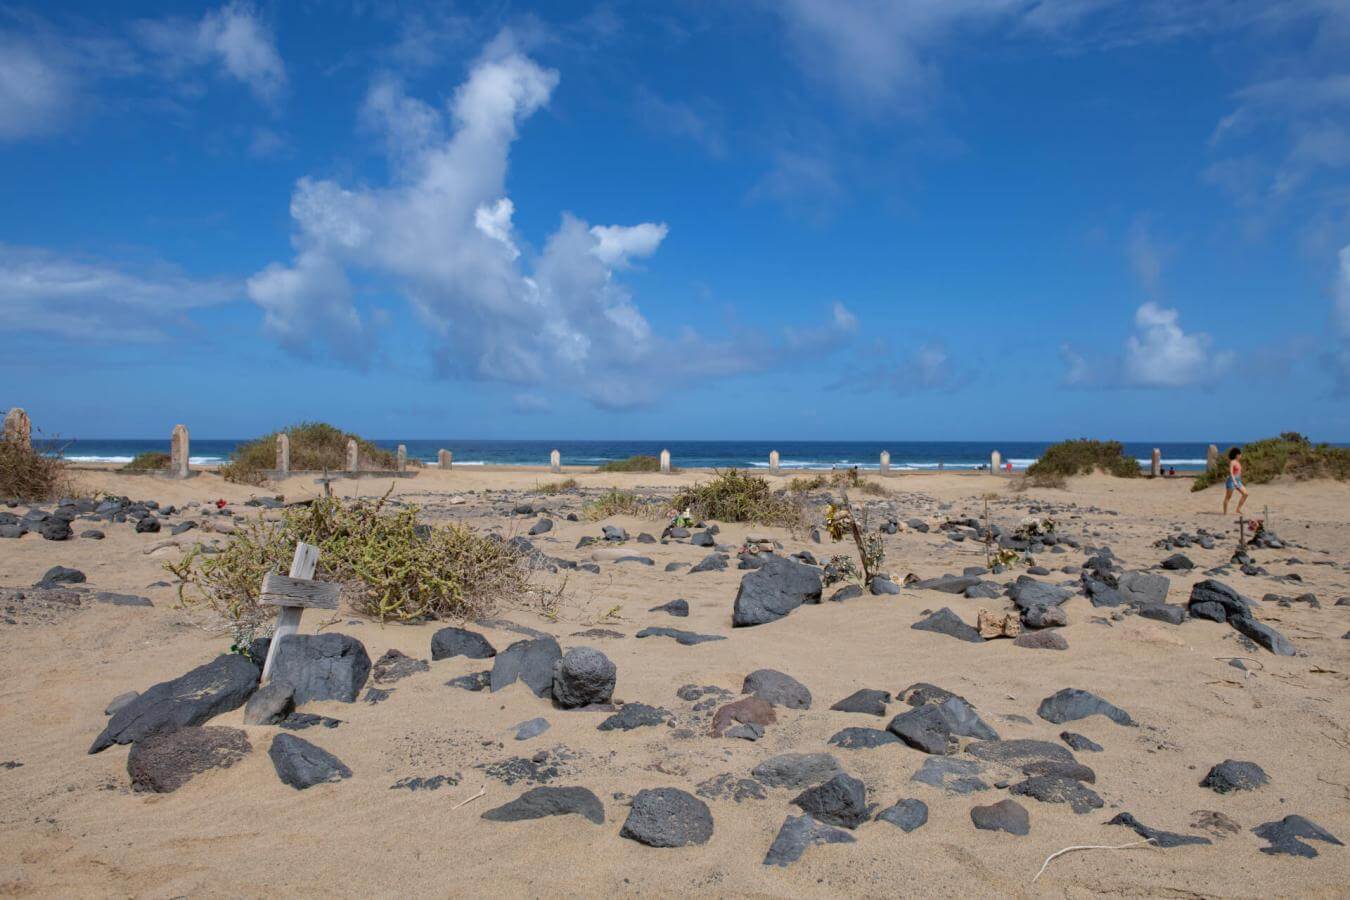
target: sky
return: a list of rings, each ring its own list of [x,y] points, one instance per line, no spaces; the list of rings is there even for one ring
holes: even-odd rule
[[[177,421],[202,438],[247,438],[299,420],[324,420],[375,438],[1052,440],[1081,436],[1146,441],[1246,440],[1295,429],[1327,441],[1350,441],[1350,0],[784,0],[538,3],[268,2],[57,2],[0,4],[0,409],[22,405],[44,433],[70,438],[166,436]]]

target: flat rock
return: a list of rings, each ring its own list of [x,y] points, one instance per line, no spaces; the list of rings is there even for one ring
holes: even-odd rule
[[[1001,831],[1020,836],[1030,834],[1029,816],[1025,808],[1012,799],[1005,799],[994,804],[986,806],[975,806],[970,813],[971,819],[976,828],[984,830]]]
[[[371,661],[362,642],[351,636],[334,632],[315,634],[292,634],[282,637],[273,658],[271,679],[290,684],[293,688],[296,707],[314,701],[333,700],[354,703],[365,684],[371,668]]]
[[[928,806],[922,801],[917,799],[901,799],[895,804],[880,812],[876,817],[877,821],[884,821],[902,829],[906,833],[913,832],[927,823],[929,814]]]
[[[578,815],[596,824],[604,824],[604,811],[602,803],[592,791],[583,787],[564,787],[540,786],[526,791],[517,798],[505,804],[482,813],[481,818],[489,821],[508,822],[529,820],[562,815]]]
[[[371,670],[371,680],[379,684],[390,684],[417,673],[429,671],[430,666],[426,660],[412,658],[398,650],[391,648],[375,662]]]
[[[303,739],[290,734],[280,733],[275,735],[268,752],[280,780],[298,790],[303,790],[323,783],[336,782],[352,777],[350,769],[330,753]]]
[[[595,704],[608,703],[612,697],[616,681],[617,667],[602,651],[584,646],[570,649],[554,662],[552,690],[554,702],[562,708],[574,708]]]
[[[562,652],[556,640],[551,637],[527,639],[515,642],[495,656],[490,678],[490,690],[494,693],[520,680],[538,697],[547,697],[552,693],[554,664],[562,658]]]
[[[77,569],[57,565],[50,568],[34,586],[39,587],[50,586],[62,584],[80,584],[86,581],[85,573]]]
[[[1127,603],[1137,606],[1151,606],[1164,603],[1170,589],[1170,579],[1166,576],[1156,573],[1136,571],[1123,573],[1117,580],[1117,589],[1124,597]]]
[[[116,712],[93,743],[89,752],[96,753],[114,744],[134,743],[153,734],[170,732],[180,728],[200,724],[219,714],[240,707],[257,688],[260,672],[250,660],[239,654],[225,654],[172,680],[155,684]]]
[[[1200,783],[1201,787],[1209,788],[1217,793],[1224,794],[1232,792],[1254,790],[1269,783],[1269,777],[1257,763],[1228,759],[1212,767]]]
[[[679,847],[706,843],[711,838],[714,828],[713,818],[705,802],[686,792],[675,788],[641,789],[634,798],[628,815],[620,832],[620,836],[653,847]]]
[[[1190,845],[1207,845],[1213,843],[1207,838],[1198,836],[1181,834],[1155,829],[1145,825],[1128,812],[1122,812],[1106,822],[1107,825],[1118,825],[1131,828],[1142,837],[1153,840],[1155,846],[1166,848]]]
[[[976,741],[967,745],[964,751],[978,759],[1019,768],[1030,763],[1041,760],[1075,761],[1073,756],[1065,747],[1051,742],[1032,739],[1014,739],[998,741]]]
[[[1068,600],[1075,593],[1072,589],[1039,581],[1027,575],[1021,575],[1009,588],[1009,595],[1021,611],[1025,612],[1035,607],[1057,606]]]
[[[763,861],[764,865],[786,867],[800,859],[809,846],[819,844],[844,843],[854,843],[856,839],[848,832],[819,822],[808,814],[786,818]]]
[[[827,599],[831,602],[839,602],[864,597],[865,593],[861,586],[855,584],[851,584],[840,588]]]
[[[982,643],[983,639],[979,634],[978,630],[962,621],[958,615],[949,608],[946,607],[911,625],[911,629],[928,631],[943,634],[964,641],[974,643]]]
[[[1061,651],[1068,650],[1069,646],[1067,640],[1058,632],[1051,630],[1043,630],[1031,632],[1024,632],[1012,640],[1015,646],[1028,649],[1049,650],[1056,650]]]
[[[730,773],[725,773],[701,782],[696,788],[697,795],[709,799],[731,800],[738,803],[751,799],[758,800],[767,799],[767,794],[761,783],[749,778],[739,778]]]
[[[794,678],[779,671],[770,669],[759,669],[747,675],[743,682],[742,693],[752,695],[778,706],[794,709],[810,709],[812,702],[812,695],[806,687]]]
[[[1096,773],[1089,767],[1080,763],[1060,760],[1035,760],[1020,767],[1023,774],[1030,776],[1048,775],[1067,778],[1086,783],[1096,783]]]
[[[104,591],[93,592],[94,601],[116,606],[131,607],[153,607],[153,602],[148,598],[143,596]]]
[[[1229,817],[1220,812],[1209,810],[1197,810],[1192,813],[1191,827],[1205,831],[1217,837],[1224,838],[1240,832],[1242,828]]]
[[[922,580],[911,583],[909,587],[913,589],[924,590],[932,590],[952,594],[962,594],[968,589],[981,583],[980,576],[964,576],[945,575],[940,577]]]
[[[546,718],[536,717],[519,723],[514,727],[515,733],[514,740],[519,741],[527,740],[544,733],[551,727]]]
[[[663,612],[675,617],[687,617],[689,614],[689,605],[687,600],[681,599],[676,599],[650,609],[649,612]]]
[[[663,724],[669,720],[671,716],[667,710],[640,703],[626,703],[618,711],[601,722],[597,729],[601,731],[621,730],[626,731],[641,727],[649,727]]]
[[[158,793],[168,793],[176,790],[196,775],[214,768],[228,768],[241,759],[252,749],[245,732],[239,729],[215,726],[189,726],[172,732],[154,734],[134,743],[127,759],[127,770],[134,790]]]
[[[1177,553],[1164,559],[1160,564],[1162,568],[1171,571],[1188,571],[1195,568],[1195,563],[1183,554]]]
[[[1038,716],[1057,725],[1095,715],[1103,715],[1120,725],[1133,726],[1135,722],[1126,711],[1087,691],[1066,688],[1059,691],[1043,700],[1038,709]]]
[[[1273,855],[1284,854],[1312,858],[1318,855],[1317,850],[1303,841],[1310,839],[1342,847],[1344,843],[1325,829],[1302,816],[1297,814],[1287,816],[1280,820],[1264,823],[1253,828],[1253,833],[1268,842],[1268,846],[1261,848],[1261,852]]]
[[[889,692],[873,689],[861,689],[831,706],[830,710],[885,716],[887,707],[892,698]]]
[[[1036,775],[1010,787],[1008,792],[1020,796],[1027,796],[1042,802],[1051,803],[1067,803],[1076,814],[1084,814],[1104,806],[1103,799],[1079,780],[1058,775]]]
[[[984,768],[976,761],[957,758],[939,757],[929,757],[911,777],[912,781],[923,783],[952,794],[963,795],[990,789],[990,785],[981,778]]]
[[[898,595],[900,592],[900,587],[888,578],[879,575],[873,577],[869,584],[869,590],[871,594],[875,596],[888,595]]]
[[[866,788],[862,781],[841,772],[824,782],[807,789],[793,799],[793,803],[817,820],[850,829],[854,828],[870,819],[871,810],[866,803]]]
[[[706,642],[725,640],[725,636],[704,634],[665,627],[647,627],[638,632],[635,636],[641,638],[656,636],[670,637],[682,645],[690,646]]]
[[[751,772],[757,781],[767,786],[800,789],[824,782],[844,772],[843,768],[833,755],[826,753],[784,753],[761,762]]]
[[[880,729],[863,727],[848,727],[837,732],[829,738],[828,743],[845,749],[871,749],[889,744],[901,744],[900,739],[889,731]]]
[[[1179,605],[1165,604],[1156,604],[1154,605],[1146,605],[1138,607],[1138,614],[1143,618],[1159,621],[1174,625],[1179,625],[1183,623],[1187,615],[1186,608]]]

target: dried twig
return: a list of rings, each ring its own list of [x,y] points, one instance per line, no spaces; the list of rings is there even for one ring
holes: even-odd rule
[[[452,811],[457,809],[485,795],[486,791],[486,786],[484,785],[479,791],[478,793],[460,802],[452,807]]]
[[[1071,852],[1083,850],[1119,850],[1142,845],[1155,843],[1155,839],[1148,838],[1143,840],[1119,845],[1076,845],[1064,848],[1048,856],[1040,869],[1030,882],[1035,883],[1048,866],[1050,862],[1059,857]]]

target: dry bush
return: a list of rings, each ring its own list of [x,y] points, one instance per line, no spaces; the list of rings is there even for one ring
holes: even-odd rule
[[[1013,492],[1020,493],[1030,488],[1061,489],[1067,489],[1067,480],[1063,475],[1056,472],[1029,472],[1011,481],[1009,487]]]
[[[48,455],[15,442],[0,440],[0,497],[11,498],[27,502],[44,502],[74,493],[73,483],[66,468],[65,462],[58,456]]]
[[[533,492],[550,496],[565,492],[579,489],[579,484],[575,478],[568,478],[561,481],[536,484],[533,489]]]
[[[186,605],[203,604],[233,623],[249,625],[265,622],[275,615],[276,609],[258,605],[261,583],[266,572],[287,572],[297,541],[312,544],[321,550],[315,579],[342,583],[344,596],[353,611],[384,621],[480,616],[500,601],[522,594],[529,586],[529,569],[519,550],[495,536],[480,534],[458,523],[435,527],[418,523],[416,507],[386,510],[383,499],[377,502],[320,498],[308,506],[288,508],[279,523],[260,519],[244,527],[220,554],[201,554],[198,547],[166,568],[181,579],[179,597]]]
[[[775,493],[766,478],[732,469],[717,472],[712,480],[683,490],[673,499],[672,504],[678,510],[689,509],[695,518],[731,522],[744,522],[795,529],[800,528],[806,519],[799,498],[786,493]]]
[[[290,439],[290,462],[293,471],[344,471],[347,467],[347,445],[349,440],[356,440],[358,448],[358,465],[361,470],[381,469],[390,470],[396,467],[396,454],[380,448],[371,442],[327,424],[305,422],[274,432],[241,445],[231,452],[228,462],[220,468],[219,474],[228,481],[258,486],[264,483],[268,474],[275,469],[277,438],[283,431]]]

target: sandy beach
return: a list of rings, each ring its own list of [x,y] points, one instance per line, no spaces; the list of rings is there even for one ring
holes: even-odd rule
[[[281,783],[266,751],[282,728],[244,725],[242,707],[209,722],[245,730],[252,750],[233,766],[201,773],[170,794],[132,791],[125,745],[87,754],[112,697],[176,677],[227,650],[230,638],[199,608],[181,608],[164,565],[192,543],[230,540],[201,526],[174,538],[168,525],[208,519],[187,504],[223,500],[241,518],[265,513],[244,503],[255,495],[302,501],[323,491],[312,473],[257,490],[202,473],[184,481],[90,469],[77,473],[84,489],[179,507],[159,534],[138,534],[129,523],[72,523],[105,531],[105,540],[48,541],[33,533],[0,543],[0,587],[27,588],[58,564],[86,573],[79,601],[66,605],[34,604],[6,593],[0,620],[0,888],[3,896],[598,896],[615,894],[753,896],[1350,896],[1350,849],[1312,839],[1316,858],[1266,854],[1252,828],[1296,813],[1350,842],[1350,600],[1350,537],[1345,528],[1350,486],[1325,481],[1257,486],[1248,512],[1261,513],[1288,547],[1250,551],[1265,574],[1204,574],[1230,562],[1237,535],[1215,489],[1192,494],[1189,479],[1073,478],[1067,490],[1010,491],[1010,479],[974,473],[881,478],[888,496],[853,496],[856,506],[909,523],[884,539],[891,576],[927,579],[984,564],[983,545],[950,539],[942,523],[981,514],[989,493],[991,521],[1009,529],[1035,511],[1080,545],[1036,554],[1046,583],[1072,586],[1062,651],[1021,648],[1009,640],[968,642],[910,626],[945,606],[972,626],[980,609],[1013,610],[1008,598],[977,599],[902,585],[899,594],[802,605],[777,622],[733,630],[732,607],[742,577],[735,552],[751,535],[777,539],[784,555],[808,550],[821,560],[850,548],[779,529],[723,522],[715,541],[731,551],[725,571],[665,570],[669,563],[696,564],[713,550],[682,540],[638,544],[638,534],[662,535],[662,519],[566,520],[586,499],[611,486],[657,496],[710,474],[626,475],[480,467],[333,482],[340,496],[391,496],[423,507],[430,522],[457,520],[513,538],[547,515],[554,529],[529,539],[544,556],[588,564],[595,548],[576,545],[615,524],[632,536],[622,547],[654,564],[599,561],[599,574],[564,567],[535,577],[561,597],[555,608],[510,603],[471,628],[500,651],[532,630],[600,650],[618,667],[614,703],[644,703],[669,713],[666,725],[598,731],[613,711],[557,709],[518,683],[498,692],[461,690],[447,681],[492,667],[492,659],[446,658],[390,685],[387,699],[308,703],[302,710],[342,721],[293,733],[339,757],[353,776],[300,791]],[[970,810],[1006,799],[1023,774],[985,763],[982,789],[965,795],[911,780],[930,756],[902,742],[851,750],[827,742],[844,727],[880,728],[911,708],[896,695],[922,681],[962,696],[1001,738],[1057,742],[1067,729],[1100,744],[1101,752],[1074,752],[1104,805],[1079,815],[1067,804],[1014,797],[1030,814],[1027,836],[974,828]],[[1212,576],[1253,600],[1314,594],[1319,604],[1260,602],[1257,617],[1294,643],[1293,657],[1250,648],[1229,625],[1190,617],[1179,626],[1092,603],[1077,588],[1087,548],[1110,547],[1124,571],[1153,570],[1175,551],[1154,542],[1203,529],[1222,534],[1213,549],[1184,548],[1196,568],[1169,572],[1168,604],[1185,606],[1193,585]],[[850,831],[855,842],[812,846],[790,867],[763,864],[799,790],[772,786],[739,801],[721,789],[780,753],[827,753],[864,785],[874,814],[907,797],[927,804],[928,823],[911,832],[874,819]],[[640,790],[672,787],[705,799],[715,826],[702,845],[657,849],[619,836],[632,799]],[[747,673],[778,669],[810,689],[809,709],[781,707],[757,741],[710,735],[712,709],[738,699]],[[391,649],[429,661],[432,634],[449,623],[387,624],[312,610],[300,628],[354,636],[374,661]],[[572,815],[506,823],[480,818],[539,784],[587,787],[604,805],[603,825]],[[1037,715],[1040,702],[1066,687],[1087,690],[1128,712],[1134,726],[1096,715],[1057,725]],[[1080,851],[1058,858],[1031,884],[1047,855],[1073,845],[1120,845],[1143,840],[1129,828],[1104,823],[1125,811],[1151,828],[1210,839],[1210,844]],[[1258,763],[1270,783],[1221,795],[1199,782],[1226,759]],[[884,716],[830,710],[834,703],[865,687],[892,694]],[[726,638],[693,645],[634,634],[651,625]],[[550,724],[541,735],[517,742],[516,725],[540,716]],[[97,602],[98,590],[148,598],[152,606]],[[448,776],[435,791],[394,788],[403,779]],[[537,486],[575,477],[580,489],[546,497]],[[684,685],[714,688],[703,705],[676,695]],[[687,619],[651,608],[685,598]],[[1026,573],[1021,567],[982,577],[1003,585]],[[966,737],[952,759],[973,760]],[[1238,830],[1213,827],[1218,812]]]

